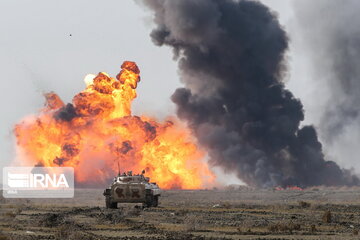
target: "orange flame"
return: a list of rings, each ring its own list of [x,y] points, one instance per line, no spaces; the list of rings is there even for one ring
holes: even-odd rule
[[[48,166],[72,166],[75,170],[76,182],[83,185],[102,186],[117,173],[119,164],[122,171],[132,170],[139,173],[145,168],[149,177],[163,188],[199,189],[214,181],[214,176],[203,161],[204,153],[196,146],[189,130],[183,127],[173,118],[161,123],[152,118],[144,116],[140,117],[131,115],[131,104],[136,95],[135,90],[140,79],[140,71],[135,63],[127,61],[121,65],[122,70],[115,79],[103,72],[95,76],[88,75],[85,80],[87,85],[86,89],[75,96],[72,104],[65,105],[58,95],[52,92],[45,95],[46,103],[38,116],[31,116],[26,118],[15,127],[18,148],[26,155],[22,162],[26,164]]]

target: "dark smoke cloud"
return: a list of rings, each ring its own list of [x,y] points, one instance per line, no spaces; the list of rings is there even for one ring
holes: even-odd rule
[[[348,126],[357,125],[355,131],[359,131],[360,95],[360,30],[358,25],[360,18],[359,12],[360,8],[360,1],[356,0],[347,0],[343,1],[331,0],[318,0],[316,1],[306,0],[295,2],[294,7],[296,15],[296,22],[299,33],[305,44],[303,48],[308,56],[318,81],[328,88],[329,99],[325,108],[321,110],[323,115],[320,127],[321,132],[327,142],[331,143],[335,143]]]
[[[173,102],[177,104],[177,113],[180,118],[186,121],[198,139],[199,143],[208,150],[211,164],[223,167],[226,171],[235,171],[240,179],[251,185],[258,186],[293,185],[307,186],[312,185],[346,185],[358,184],[359,180],[333,162],[324,160],[321,144],[318,140],[315,129],[311,126],[298,127],[304,118],[302,103],[283,86],[282,77],[286,70],[284,63],[284,55],[288,47],[288,39],[274,14],[267,7],[256,1],[206,0],[145,0],[145,4],[154,11],[154,20],[157,26],[152,32],[151,36],[155,44],[171,46],[179,63],[180,74],[185,87],[176,90],[172,97]]]
[[[66,121],[70,121],[76,117],[78,116],[76,112],[76,110],[73,104],[69,103],[62,107],[54,113],[54,118],[58,120]]]

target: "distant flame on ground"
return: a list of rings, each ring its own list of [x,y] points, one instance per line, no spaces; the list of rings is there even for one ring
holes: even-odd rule
[[[56,166],[69,166],[75,169],[76,183],[85,186],[103,186],[118,173],[118,163],[122,172],[130,170],[136,173],[145,169],[152,181],[156,181],[162,188],[197,189],[211,185],[214,180],[214,175],[203,160],[205,154],[197,146],[189,130],[183,126],[174,118],[169,117],[165,122],[160,123],[148,116],[131,116],[131,103],[136,97],[136,88],[140,78],[140,70],[134,62],[126,61],[121,65],[121,71],[115,79],[102,71],[97,75],[89,75],[85,76],[86,89],[76,95],[71,103],[65,104],[55,92],[45,94],[46,102],[44,107],[39,114],[26,117],[16,125],[14,130],[17,140],[18,152],[22,154],[21,165]]]

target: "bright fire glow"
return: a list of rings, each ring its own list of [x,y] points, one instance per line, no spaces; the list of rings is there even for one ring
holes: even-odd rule
[[[24,155],[21,159],[23,165],[62,166],[74,167],[75,171],[76,182],[86,186],[103,186],[118,173],[118,163],[122,172],[131,170],[135,173],[140,173],[144,168],[151,181],[155,181],[163,188],[196,189],[205,187],[214,181],[214,176],[203,161],[204,154],[196,145],[188,129],[179,124],[175,118],[170,118],[161,124],[149,116],[131,116],[131,104],[136,96],[136,88],[140,78],[140,71],[135,63],[127,61],[121,66],[122,70],[115,79],[101,71],[97,76],[89,74],[85,77],[86,89],[75,96],[72,103],[65,105],[58,95],[52,92],[45,95],[46,101],[45,106],[38,115],[24,118],[15,128],[18,150]]]

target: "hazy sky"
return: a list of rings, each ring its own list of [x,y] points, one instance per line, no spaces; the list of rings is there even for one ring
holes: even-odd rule
[[[140,68],[142,80],[138,86],[138,98],[134,101],[133,109],[135,114],[147,113],[161,118],[174,112],[174,107],[169,98],[176,88],[181,85],[178,77],[176,64],[172,59],[172,53],[168,47],[155,47],[149,37],[152,26],[148,11],[132,0],[112,0],[104,1],[82,0],[64,0],[60,1],[50,0],[0,0],[0,36],[1,95],[0,107],[2,111],[0,122],[0,168],[6,165],[14,158],[15,140],[12,131],[14,124],[26,115],[35,113],[44,103],[42,93],[54,90],[65,102],[69,102],[75,94],[85,87],[83,79],[86,74],[104,71],[114,76],[119,72],[119,67],[124,60],[136,61]],[[306,123],[316,122],[317,116],[316,110],[311,107],[313,100],[308,96],[313,96],[314,89],[308,88],[304,79],[309,78],[306,68],[306,56],[302,55],[301,46],[301,36],[297,36],[292,19],[294,15],[292,0],[262,0],[278,13],[280,21],[285,27],[291,38],[291,49],[289,55],[290,72],[287,81],[287,86],[303,101],[306,111]]]

